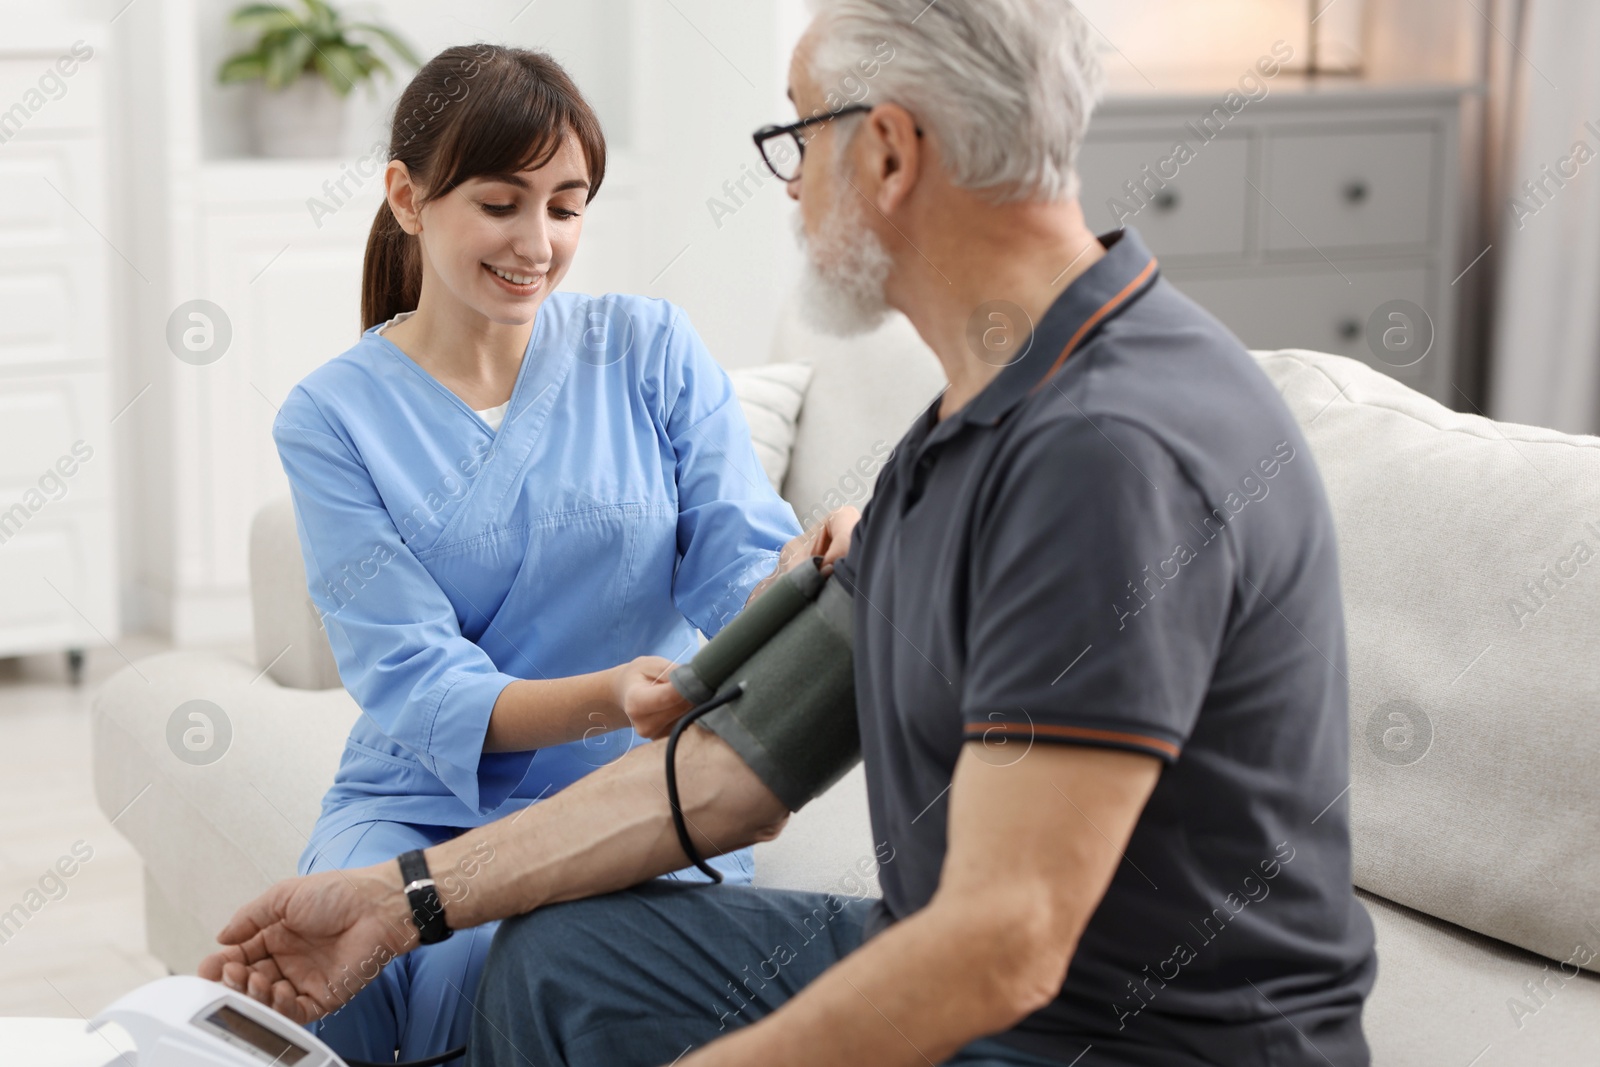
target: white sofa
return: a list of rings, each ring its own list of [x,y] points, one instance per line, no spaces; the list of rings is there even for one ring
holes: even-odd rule
[[[1381,971],[1365,1019],[1377,1064],[1498,1065],[1600,1063],[1600,954],[1600,901],[1600,561],[1573,549],[1580,541],[1600,554],[1600,442],[1454,414],[1357,362],[1306,351],[1257,354],[1306,431],[1332,500],[1339,531],[1348,626],[1355,881],[1377,927]],[[150,658],[112,678],[95,697],[94,772],[100,803],[144,858],[149,948],[175,972],[191,971],[236,906],[293,870],[357,708],[343,690],[308,599],[288,501],[262,511],[251,544],[256,663],[180,651]],[[772,359],[813,365],[784,491],[798,513],[863,501],[883,455],[943,383],[936,361],[902,319],[852,342],[821,338],[800,327],[790,313]],[[757,852],[758,883],[850,891],[873,853],[859,769]],[[233,732],[225,757],[204,767],[175,759],[166,741],[174,708],[198,698],[223,708]]]

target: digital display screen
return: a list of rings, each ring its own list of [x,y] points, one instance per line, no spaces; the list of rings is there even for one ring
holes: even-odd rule
[[[236,1040],[261,1053],[268,1062],[292,1066],[310,1055],[310,1050],[295,1043],[243,1013],[225,1004],[205,1016],[203,1021],[223,1034]]]

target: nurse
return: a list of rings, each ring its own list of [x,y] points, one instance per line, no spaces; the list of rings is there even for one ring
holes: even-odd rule
[[[649,707],[641,691],[737,613],[784,556],[786,564],[826,547],[826,528],[808,537],[763,474],[730,384],[678,307],[655,299],[556,292],[576,253],[585,213],[605,174],[605,141],[595,115],[564,71],[545,54],[483,44],[446,50],[423,67],[398,100],[385,191],[365,252],[360,340],[295,386],[272,429],[290,483],[308,580],[344,684],[361,708],[299,872],[367,865],[436,843],[547,797],[626,751],[662,722],[683,708]],[[495,929],[490,923],[390,962],[376,982],[312,1028],[343,1057],[383,1062],[431,1057],[465,1042],[480,968]],[[475,868],[435,873],[443,897],[471,892]],[[751,878],[748,851],[713,860],[734,884]],[[693,868],[668,877],[702,880]]]

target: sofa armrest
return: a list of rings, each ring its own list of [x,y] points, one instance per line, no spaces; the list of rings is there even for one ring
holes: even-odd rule
[[[322,621],[308,594],[306,576],[291,499],[285,497],[261,507],[251,525],[249,557],[256,665],[280,685],[295,689],[320,690],[335,688],[342,685]]]
[[[279,879],[293,875],[359,709],[343,689],[309,692],[283,688],[249,664],[212,654],[175,652],[144,659],[113,676],[94,696],[91,718],[95,792],[100,808],[141,855],[149,884],[158,887],[168,914],[188,916],[205,932],[206,944],[240,906]],[[203,730],[210,725],[210,746],[192,752],[184,743],[185,730]],[[195,938],[173,938],[151,929],[152,950],[177,942],[193,946]],[[177,958],[161,957],[176,972],[191,971],[198,958]],[[206,741],[203,734],[193,734],[190,743]]]

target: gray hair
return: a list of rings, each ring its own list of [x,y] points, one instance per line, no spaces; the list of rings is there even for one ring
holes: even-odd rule
[[[841,86],[859,85],[866,71],[866,103],[894,102],[906,107],[939,142],[950,178],[956,186],[989,193],[994,201],[1055,201],[1078,196],[1077,155],[1104,81],[1088,23],[1069,0],[893,0],[810,0],[820,22],[810,72],[831,99]],[[886,42],[894,50],[887,61],[881,51]]]

